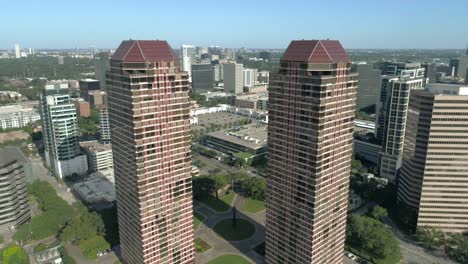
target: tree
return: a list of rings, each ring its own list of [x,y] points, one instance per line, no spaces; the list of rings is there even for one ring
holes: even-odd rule
[[[385,225],[378,221],[369,217],[352,214],[348,219],[348,224],[346,232],[346,240],[349,245],[363,250],[377,258],[385,258],[394,254],[400,254],[399,245],[392,233]]]
[[[439,229],[435,227],[427,226],[423,226],[425,227],[418,227],[416,230],[416,236],[417,240],[423,243],[425,248],[432,249],[437,248],[444,244],[445,242],[445,236],[443,232]]]
[[[223,188],[228,184],[226,176],[222,175],[213,175],[212,178],[214,182],[214,189],[216,197],[217,198],[219,199],[219,191]]]
[[[384,217],[388,216],[388,214],[387,209],[386,209],[382,207],[377,205],[372,208],[372,210],[369,214],[369,216],[377,220],[378,220],[382,217]]]
[[[239,152],[234,154],[235,160],[235,164],[240,166],[242,167],[246,167],[251,166],[253,154],[248,152]]]
[[[244,193],[249,197],[253,199],[261,201],[265,201],[266,197],[266,181],[264,178],[256,177],[250,177],[243,179],[241,182],[241,188]]]
[[[201,176],[193,178],[192,182],[192,186],[193,196],[197,199],[199,199],[205,196],[210,195],[212,194],[215,189],[215,184],[213,179],[207,176]]]
[[[67,223],[60,235],[61,240],[66,241],[77,241],[86,240],[98,235],[102,236],[105,232],[104,224],[101,218],[95,213],[91,213],[87,212],[78,217],[79,218],[74,218],[67,222]]]
[[[468,263],[468,242],[462,234],[449,234],[447,239],[445,241],[445,246],[444,248],[447,255],[452,259],[460,263],[464,264]]]
[[[12,244],[6,248],[1,251],[1,259],[3,264],[25,264],[29,263],[29,261],[28,256],[26,252],[22,247]]]

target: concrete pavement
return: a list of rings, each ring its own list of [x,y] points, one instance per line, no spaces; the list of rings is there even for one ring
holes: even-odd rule
[[[264,263],[263,257],[257,254],[252,248],[264,241],[265,234],[265,230],[264,226],[265,222],[265,211],[254,214],[245,213],[241,211],[241,204],[243,199],[240,195],[236,195],[232,205],[236,207],[238,210],[237,216],[242,219],[248,220],[255,225],[256,231],[250,238],[240,241],[227,241],[216,234],[213,230],[216,223],[223,219],[231,218],[232,214],[231,210],[227,210],[226,212],[215,212],[208,207],[200,203],[197,203],[194,208],[198,212],[207,217],[200,225],[195,232],[195,237],[200,237],[213,247],[209,250],[203,253],[196,253],[196,263],[205,263],[219,256],[226,254],[237,254],[242,256],[249,260],[252,263]]]
[[[73,194],[71,192],[67,192],[68,187],[63,183],[58,181],[57,179],[53,177],[45,167],[40,159],[31,159],[32,168],[33,174],[33,178],[36,179],[49,182],[54,188],[56,191],[58,196],[65,200],[69,205],[71,205],[77,201]]]

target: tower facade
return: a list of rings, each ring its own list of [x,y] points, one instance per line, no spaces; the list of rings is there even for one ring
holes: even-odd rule
[[[431,226],[439,228],[446,232],[453,232],[466,233],[468,229],[468,178],[468,110],[466,106],[468,102],[467,88],[459,85],[439,84],[429,85],[426,90],[412,90],[410,99],[402,167],[399,178],[398,193],[398,200],[417,210],[417,227]]]
[[[225,63],[227,64],[223,64],[223,74],[224,88],[224,92],[230,93],[237,94],[243,93],[243,64],[235,63]]]
[[[382,146],[382,150],[379,154],[379,166],[380,176],[388,179],[392,181],[396,181],[397,173],[401,166],[403,147],[410,90],[423,88],[425,81],[424,77],[425,70],[420,63],[392,62],[388,62],[383,65],[382,70],[386,75],[382,76],[382,82],[380,99],[377,105],[377,138]]]
[[[266,260],[267,264],[286,263],[342,263],[345,237],[350,169],[352,150],[353,128],[357,82],[357,74],[351,72],[351,61],[339,41],[327,40],[312,40],[310,41],[293,41],[283,55],[278,73],[270,75],[268,144],[269,154],[268,190],[266,224]]]
[[[83,174],[87,172],[88,167],[86,155],[82,154],[79,145],[79,135],[77,117],[77,113],[74,102],[70,98],[68,86],[68,82],[56,82],[47,83],[40,97],[40,107],[43,126],[45,153],[46,163],[53,171],[56,177],[62,178],[74,174]]]
[[[111,124],[111,139],[113,147],[115,177],[120,238],[123,262],[127,264],[150,264],[194,263],[192,195],[191,186],[191,145],[189,111],[189,89],[188,74],[181,70],[179,61],[166,41],[152,41],[130,40],[123,41],[111,58],[107,82],[110,120]]]
[[[182,70],[187,72],[189,75],[189,81],[191,81],[191,64],[195,62],[196,56],[196,47],[191,45],[182,45],[181,49],[182,65]]]

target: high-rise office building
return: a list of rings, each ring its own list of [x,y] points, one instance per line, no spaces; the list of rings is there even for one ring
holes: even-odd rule
[[[450,59],[449,62],[449,66],[450,76],[453,77],[458,77],[459,69],[460,59]]]
[[[250,87],[251,87],[257,84],[257,69],[244,69],[243,72],[243,86]]]
[[[465,78],[465,84],[468,85],[468,78],[466,77]],[[468,76],[468,67],[467,69],[465,77],[466,76]]]
[[[421,65],[424,69],[424,78],[426,79],[426,83],[437,83],[438,80],[437,75],[437,66],[433,63],[424,63]]]
[[[213,76],[213,72],[212,65],[210,64],[193,64],[191,65],[192,77],[192,91],[196,93],[204,93],[212,90],[214,85]]]
[[[381,82],[381,71],[373,68],[375,67],[371,64],[363,63],[357,63],[353,64],[353,68],[358,74],[358,80],[359,84],[357,89],[356,106],[357,110],[372,110],[371,108],[375,109],[375,106],[378,100],[380,94]]]
[[[189,75],[189,81],[191,81],[191,64],[194,63],[196,58],[197,54],[195,46],[189,45],[182,45],[181,49],[182,65],[182,70],[187,72]]]
[[[467,78],[466,77],[466,75],[468,67],[468,47],[466,51],[466,52],[463,53],[459,60],[458,71],[457,77],[461,79]]]
[[[88,168],[86,155],[81,154],[79,143],[79,136],[76,107],[69,94],[68,83],[56,82],[48,82],[40,97],[40,107],[43,126],[46,164],[51,168],[57,177],[62,178],[76,173],[80,175],[86,173]]]
[[[188,73],[181,70],[179,61],[166,41],[129,40],[122,43],[112,56],[107,80],[108,89],[109,111],[112,133],[112,139],[120,241],[123,263],[130,264],[150,264],[194,263],[192,194],[191,189],[191,143],[189,114],[190,110]]]
[[[92,91],[99,90],[100,88],[100,83],[98,80],[92,79],[83,79],[79,81],[80,97],[84,99],[85,101],[89,102],[89,92]]]
[[[233,63],[225,63],[227,64],[223,64],[223,76],[224,88],[224,92],[238,94],[243,93],[243,64]]]
[[[17,42],[17,44],[15,44],[15,57],[16,59],[21,58],[21,53],[20,46]]]
[[[231,48],[226,48],[225,51],[225,56],[226,60],[234,60],[236,59],[235,50]]]
[[[0,149],[0,209],[0,234],[2,234],[10,228],[16,228],[30,219],[30,209],[24,169],[24,165],[27,161],[27,159],[17,147],[5,147]]]
[[[439,228],[446,232],[459,232],[466,233],[468,229],[468,178],[468,111],[467,107],[468,101],[468,87],[460,87],[460,85],[432,84],[424,90],[411,90],[403,156],[403,164],[400,172],[398,190],[398,200],[404,202],[411,207],[417,210],[417,227],[431,226]]]
[[[377,133],[376,135],[377,139],[382,146],[382,151],[379,156],[379,163],[378,165],[380,176],[388,179],[392,181],[396,180],[398,170],[401,166],[401,161],[402,155],[407,114],[410,90],[422,88],[425,84],[424,73],[424,68],[422,68],[420,63],[388,62],[382,66],[382,72],[387,75],[382,76],[382,83],[380,97],[377,103],[377,120],[376,125]]]
[[[100,87],[100,89],[104,90],[105,92],[106,88],[106,73],[109,69],[110,65],[109,60],[109,53],[107,52],[102,52],[95,55],[93,60],[94,62],[94,66],[95,78],[99,81]]]
[[[350,169],[352,151],[353,127],[357,81],[357,74],[351,72],[351,61],[339,42],[334,40],[292,41],[281,59],[279,71],[270,75],[268,143],[269,154],[268,187],[266,221],[266,263],[342,263],[345,237]]]
[[[111,142],[111,130],[110,126],[109,117],[108,105],[106,104],[99,104],[101,105],[96,105],[96,109],[98,110],[99,114],[99,138],[101,143],[106,144],[110,144]]]
[[[213,81],[217,83],[218,82],[220,82],[223,78],[221,72],[221,65],[219,64],[214,64],[216,65],[212,65],[213,77]]]

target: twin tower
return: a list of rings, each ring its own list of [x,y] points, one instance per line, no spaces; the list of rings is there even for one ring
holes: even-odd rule
[[[269,161],[267,209],[266,214],[266,264],[290,263],[342,263],[345,237],[355,101],[357,82],[357,75],[351,72],[351,61],[339,42],[332,40],[292,41],[283,55],[278,72],[271,74],[269,91],[268,157]],[[189,113],[189,83],[188,74],[181,70],[179,60],[166,41],[124,40],[111,58],[107,80],[114,161],[120,238],[123,262],[127,264],[172,263],[195,263],[191,174],[191,143]]]

